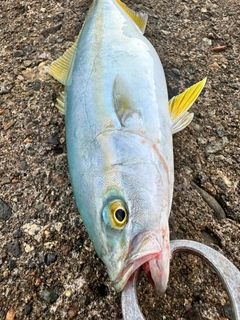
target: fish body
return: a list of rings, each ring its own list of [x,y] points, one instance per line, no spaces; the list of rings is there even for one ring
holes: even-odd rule
[[[179,102],[180,98],[176,96],[169,104],[166,82],[161,62],[153,46],[143,35],[147,18],[145,14],[133,12],[118,0],[95,0],[90,9],[79,37],[72,49],[61,59],[50,67],[49,73],[65,84],[65,93],[60,101],[60,108],[65,114],[67,151],[70,177],[75,199],[80,213],[89,235],[99,256],[105,264],[109,275],[117,291],[121,291],[134,271],[142,266],[157,290],[163,293],[166,288],[169,272],[170,253],[168,220],[171,208],[174,176],[172,133],[180,130],[190,122],[193,117],[187,111],[189,104],[183,108]],[[61,74],[58,70],[64,69],[68,60],[68,68]]]

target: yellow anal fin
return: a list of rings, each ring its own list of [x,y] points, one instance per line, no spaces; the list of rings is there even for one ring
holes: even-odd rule
[[[187,89],[181,94],[172,98],[169,102],[169,111],[171,116],[172,122],[172,132],[175,133],[182,130],[183,129],[190,123],[194,115],[187,112],[188,110],[193,104],[196,100],[200,94],[206,82],[206,78],[196,84]]]
[[[75,55],[76,50],[79,37],[78,38],[74,44],[68,49],[65,52],[62,56],[51,64],[48,70],[48,73],[61,83],[64,85],[66,84],[69,72],[71,68],[72,62]]]
[[[116,0],[116,1],[118,4],[132,20],[135,23],[142,33],[144,33],[146,26],[148,18],[148,16],[146,13],[140,12],[136,12],[130,9],[123,3],[119,0]]]
[[[57,99],[57,101],[56,106],[61,114],[65,114],[66,110],[66,99],[65,92],[61,92],[63,93],[60,93],[60,95]]]

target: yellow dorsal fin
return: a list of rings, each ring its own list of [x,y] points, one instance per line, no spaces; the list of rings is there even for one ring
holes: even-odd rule
[[[67,49],[63,55],[51,64],[48,70],[48,73],[54,77],[57,80],[64,85],[66,84],[69,72],[71,68],[72,62],[75,55],[76,50],[79,37],[78,37],[74,44],[68,49]]]
[[[172,132],[175,133],[185,128],[191,121],[194,115],[187,112],[188,110],[193,104],[196,100],[200,94],[206,82],[206,78],[196,84],[187,89],[181,94],[172,98],[169,102],[169,111],[171,115],[172,123]]]
[[[146,13],[140,12],[136,12],[130,9],[123,3],[119,0],[116,0],[116,1],[118,4],[132,20],[138,27],[142,33],[144,33],[146,26],[148,18],[148,16]]]

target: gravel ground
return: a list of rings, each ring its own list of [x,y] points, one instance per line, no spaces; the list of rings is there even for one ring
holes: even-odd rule
[[[71,0],[35,0],[29,1],[1,0],[0,5],[0,222],[0,319],[122,319],[120,297],[111,286],[103,264],[96,255],[75,206],[67,168],[64,119],[54,106],[57,94],[63,87],[45,73],[47,66],[64,52],[73,42],[78,34],[91,1]],[[221,252],[239,268],[240,264],[240,209],[239,198],[240,148],[239,143],[240,81],[239,60],[240,32],[240,9],[239,0],[167,0],[124,1],[131,8],[147,12],[149,16],[146,34],[160,55],[166,73],[170,97],[181,92],[185,88],[207,76],[206,88],[193,108],[195,117],[191,125],[174,137],[175,166],[175,183],[173,203],[170,221],[171,239],[186,238],[204,243]],[[233,319],[227,295],[215,274],[195,256],[180,253],[171,264],[169,287],[163,297],[158,297],[153,290],[143,275],[138,288],[140,304],[147,319]]]

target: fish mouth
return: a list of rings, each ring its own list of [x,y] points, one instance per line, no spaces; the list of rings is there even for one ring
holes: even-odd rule
[[[142,267],[154,288],[158,293],[163,293],[166,289],[168,280],[169,270],[170,253],[169,246],[169,239],[162,241],[164,237],[160,237],[154,232],[141,232],[133,238],[130,244],[130,248],[123,267],[119,273],[117,277],[113,282],[115,289],[119,292],[123,290],[126,284],[133,273],[138,269]]]

